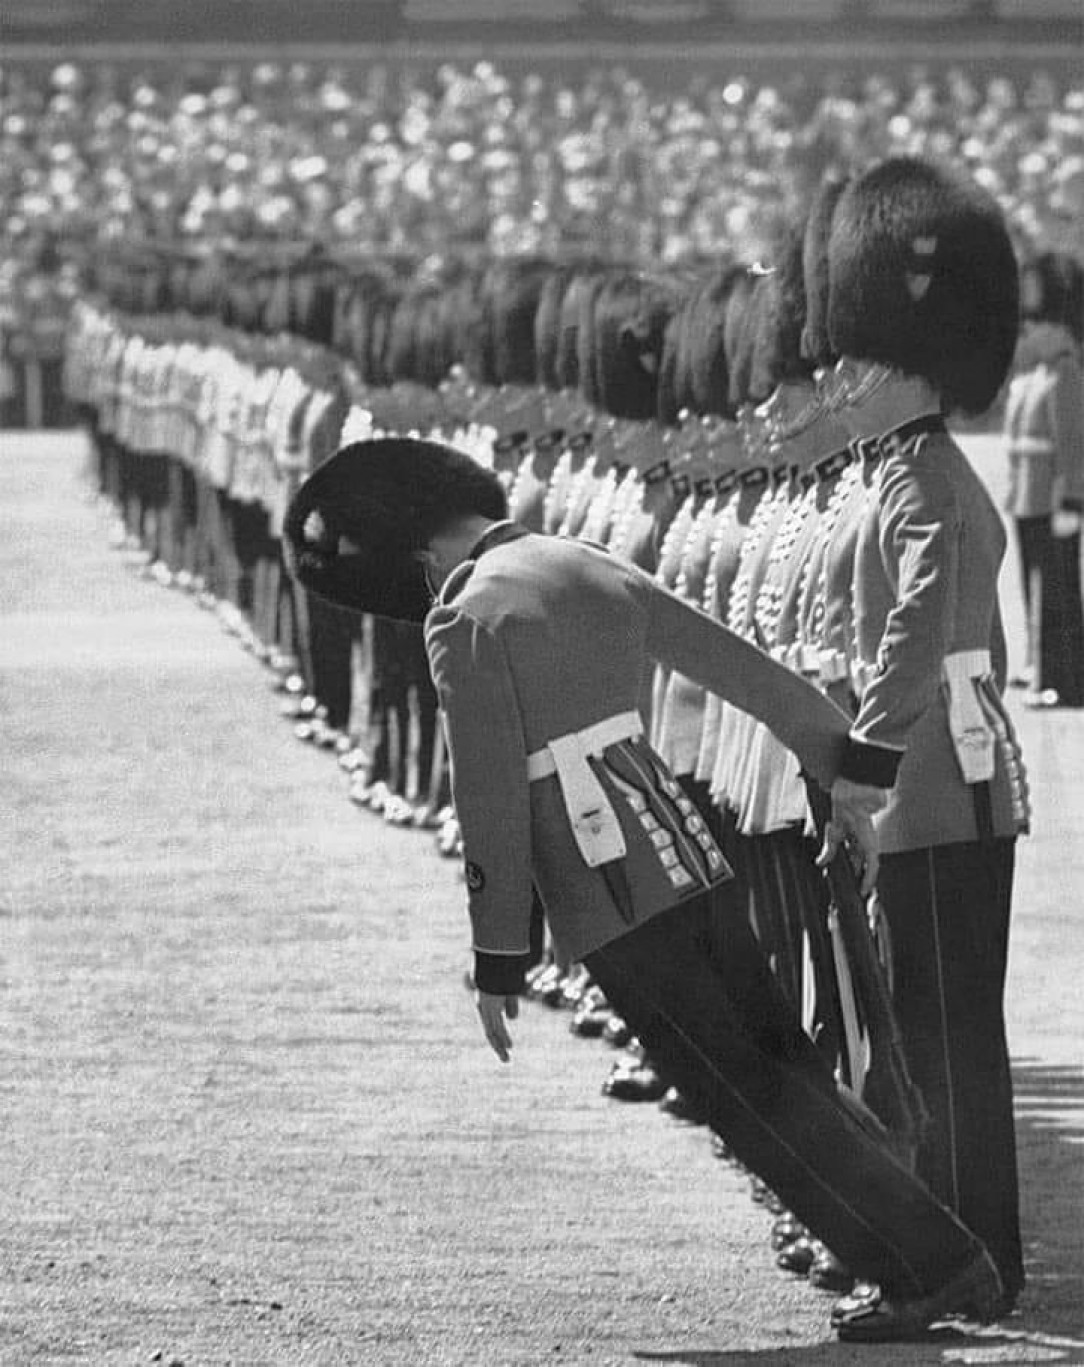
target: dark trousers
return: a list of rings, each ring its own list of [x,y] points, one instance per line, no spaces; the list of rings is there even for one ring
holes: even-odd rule
[[[411,787],[426,792],[430,782],[437,731],[438,712],[436,694],[429,671],[423,635],[418,626],[377,617],[373,624],[373,657],[369,711],[373,743],[373,778],[387,781],[395,792],[405,795]],[[411,778],[410,734],[412,697],[417,710],[418,730],[413,782]]]
[[[1029,661],[1034,670],[1034,686],[1039,690],[1054,689],[1065,706],[1084,706],[1084,605],[1082,601],[1080,560],[1081,544],[1080,533],[1067,537],[1053,537],[1050,516],[1017,518],[1015,524],[1028,631]]]
[[[327,719],[330,726],[344,731],[349,725],[352,702],[352,650],[360,629],[360,620],[357,614],[309,594],[307,618],[309,630],[308,653],[311,666],[311,688],[318,702],[327,708]]]
[[[918,1175],[983,1240],[998,1266],[1007,1292],[1014,1295],[1023,1285],[1012,1086],[1003,1011],[1015,842],[1010,838],[883,855],[877,890],[888,921],[892,946],[894,1003],[909,1068],[930,1112],[931,1122],[918,1156]]]
[[[786,1205],[859,1276],[875,1281],[895,1295],[916,1296],[936,1290],[979,1252],[979,1242],[863,1125],[841,1097],[831,1073],[783,997],[739,905],[724,924],[705,897],[669,910],[585,957],[584,962],[614,1008],[625,1018],[652,1056],[744,1164],[764,1180]]]

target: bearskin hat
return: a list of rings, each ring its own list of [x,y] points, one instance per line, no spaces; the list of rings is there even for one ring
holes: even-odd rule
[[[536,382],[548,389],[556,389],[560,387],[556,370],[556,361],[560,335],[560,321],[562,298],[574,272],[574,267],[566,264],[552,267],[541,289],[534,319],[534,345],[536,365]]]
[[[542,259],[522,258],[496,263],[489,289],[489,305],[492,321],[495,370],[498,384],[532,384],[536,381],[535,318],[543,289],[551,270],[550,262]]]
[[[741,307],[748,282],[747,273],[743,267],[730,264],[717,269],[706,279],[698,282],[681,313],[681,331],[677,339],[675,386],[679,408],[686,408],[701,415],[732,416],[729,403],[730,354],[728,344],[732,322]]]
[[[315,248],[290,270],[289,311],[288,329],[293,334],[322,345],[329,345],[332,339],[335,291],[340,271],[334,262],[326,258],[320,250]]]
[[[308,477],[291,501],[285,518],[283,535],[289,570],[305,588],[332,603],[358,611],[405,621],[422,622],[432,603],[419,554],[435,533],[456,517],[476,514],[499,521],[507,515],[506,495],[498,477],[458,450],[437,442],[408,438],[385,438],[347,444]]]
[[[656,421],[665,426],[677,426],[682,409],[687,406],[687,348],[684,344],[684,338],[687,328],[686,319],[691,301],[687,296],[667,321],[664,331],[660,370],[656,393]]]
[[[879,362],[930,381],[947,409],[973,414],[984,411],[993,402],[1011,363],[1018,330],[1018,273],[1014,251],[1001,211],[992,197],[975,183],[944,168],[916,158],[892,158],[873,166],[849,185],[837,204],[829,247],[829,337],[839,354]]]
[[[667,320],[673,313],[677,300],[677,289],[670,280],[637,272],[617,272],[606,280],[596,297],[593,315],[594,362],[600,407],[613,416],[631,419],[646,419],[655,416],[659,375]]]
[[[575,297],[576,308],[575,339],[577,387],[582,398],[594,407],[602,407],[599,367],[600,360],[595,318],[598,301],[616,268],[603,268],[587,279]]]
[[[728,395],[729,411],[726,415],[733,418],[744,405],[768,397],[753,390],[753,363],[760,316],[768,300],[771,276],[746,270],[743,273],[744,282],[740,290],[735,291],[729,302],[726,332],[729,379]]]
[[[805,296],[804,321],[801,339],[802,354],[814,368],[830,368],[839,357],[832,347],[828,332],[829,270],[828,247],[836,208],[847,182],[840,177],[830,175],[823,180],[814,195],[804,229],[802,252],[802,273]]]
[[[774,256],[772,273],[763,286],[763,306],[758,310],[751,378],[751,391],[755,394],[770,394],[781,382],[811,379],[813,366],[802,354],[801,339],[806,317],[805,285],[803,267],[804,221],[792,223],[783,233]]]

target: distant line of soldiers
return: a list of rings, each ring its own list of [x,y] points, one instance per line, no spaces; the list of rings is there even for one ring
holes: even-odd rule
[[[338,750],[355,799],[399,821],[439,828],[445,851],[457,848],[435,708],[419,634],[413,627],[353,619],[303,592],[285,574],[279,537],[283,510],[304,474],[344,442],[382,431],[434,434],[468,450],[506,480],[512,516],[534,531],[590,539],[629,559],[811,680],[856,718],[903,657],[935,594],[958,593],[956,560],[896,524],[875,531],[883,486],[896,465],[922,465],[944,438],[939,409],[988,407],[1004,378],[1016,331],[1015,265],[996,210],[923,162],[898,162],[880,183],[827,180],[766,263],[721,262],[654,272],[602,261],[350,259],[310,247],[244,255],[141,244],[99,262],[94,291],[76,311],[67,358],[67,388],[93,428],[101,489],[123,513],[125,535],[149,556],[151,574],[199,593],[278,672],[302,737]],[[796,760],[764,729],[678,674],[645,679],[642,707],[654,745],[686,787],[738,875],[747,913],[785,991],[840,1079],[946,1202],[961,1207],[960,1144],[937,1082],[923,1078],[925,1039],[899,1037],[878,996],[900,962],[896,918],[870,909],[873,935],[813,865],[815,827]],[[890,853],[1009,839],[1028,824],[1027,786],[1012,730],[998,700],[1005,656],[999,621],[983,600],[980,651],[951,646],[952,621],[931,648],[937,720],[918,724],[921,773],[903,772],[885,824]],[[961,1212],[990,1246],[1014,1297],[1020,1283],[1010,1091],[1007,1139],[999,1090],[1001,1213]],[[542,954],[531,991],[578,1007],[573,1029],[621,1041],[620,1024],[574,965],[549,965]],[[855,289],[845,230],[861,236],[862,195],[877,192],[900,218],[900,250]],[[781,1215],[774,1234],[792,1271],[820,1270],[824,1286],[847,1287],[849,1272]],[[636,1055],[607,1082],[612,1095],[659,1096],[668,1084]],[[918,411],[857,437],[854,419],[889,396]],[[925,781],[940,832],[926,833],[915,791]],[[899,374],[920,376],[935,410],[913,398]],[[886,573],[907,601],[887,604]],[[832,290],[844,279],[853,289],[845,306]],[[967,625],[968,603],[953,598],[951,609]]]

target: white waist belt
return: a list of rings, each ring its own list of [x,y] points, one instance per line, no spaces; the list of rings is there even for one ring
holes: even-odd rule
[[[643,735],[643,725],[638,712],[632,711],[612,716],[582,730],[553,739],[544,747],[527,757],[528,780],[533,783],[556,773],[576,843],[587,865],[593,867],[624,857],[627,849],[621,827],[608,795],[588,763],[588,757],[600,755],[609,745]]]
[[[943,663],[943,677],[947,692],[950,731],[963,778],[969,785],[993,779],[995,769],[995,736],[982,707],[973,682],[992,675],[992,667],[989,649],[956,652],[946,657]]]
[[[786,662],[791,669],[799,673],[816,676],[820,671],[820,657],[822,652],[814,645],[806,643],[796,642],[788,650]]]
[[[1019,436],[1010,440],[1010,448],[1013,453],[1023,455],[1039,455],[1051,453],[1054,449],[1054,443],[1050,438]]]
[[[828,684],[838,682],[848,677],[849,667],[846,655],[842,650],[825,648],[817,651],[817,672],[822,683]]]

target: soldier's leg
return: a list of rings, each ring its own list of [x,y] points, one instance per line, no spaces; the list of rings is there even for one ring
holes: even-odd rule
[[[1050,534],[1050,517],[1015,518],[1014,527],[1017,544],[1022,596],[1025,610],[1026,644],[1025,667],[1031,670],[1036,683],[1039,664],[1041,582]]]
[[[255,572],[260,552],[266,533],[267,516],[263,508],[256,504],[234,502],[232,518],[237,581],[235,602],[239,609],[251,617],[253,609]]]
[[[1080,533],[1071,536],[1050,538],[1043,580],[1040,631],[1041,652],[1037,687],[1041,690],[1053,690],[1062,706],[1084,706],[1084,615],[1081,602]]]
[[[368,778],[370,784],[387,783],[391,774],[392,757],[391,724],[390,715],[396,665],[396,645],[394,624],[385,618],[374,618],[372,624],[372,662],[369,705],[369,728],[368,743],[372,761]]]
[[[201,586],[209,591],[214,581],[218,534],[217,526],[219,514],[218,509],[217,492],[206,478],[197,475],[196,482],[197,521],[195,536],[195,562],[194,569]]]
[[[183,568],[184,513],[183,466],[176,456],[166,456],[166,502],[161,550],[161,557],[170,572],[175,575]]]
[[[743,918],[736,914],[724,945],[703,899],[663,914],[586,957],[585,963],[610,999],[738,1158],[772,1188],[808,1228],[859,1274],[905,1300],[931,1295],[968,1269],[982,1253],[981,1243],[863,1127],[841,1099],[832,1077],[784,1000]]]
[[[159,453],[145,456],[147,499],[146,534],[147,548],[154,561],[166,562],[169,554],[171,506],[170,499],[169,458]]]
[[[930,1124],[918,1155],[917,1174],[986,1244],[999,1267],[1007,1294],[1014,1297],[1023,1284],[1012,1085],[1003,1011],[1003,1000],[1015,842],[1002,838],[987,845],[977,842],[883,856],[877,890],[891,929],[895,1007],[909,1068],[930,1112]]]
[[[352,650],[356,629],[355,615],[310,595],[309,606],[312,629],[312,644],[313,692],[319,704],[327,710],[326,719],[328,726],[338,731],[345,731],[349,723],[351,707]]]
[[[417,730],[417,744],[413,759],[414,773],[409,784],[409,794],[414,801],[428,806],[432,787],[436,740],[438,729],[438,701],[429,670],[422,632],[417,630],[407,644],[406,668],[409,685],[413,693]]]
[[[241,567],[238,552],[238,519],[242,511],[241,507],[225,490],[217,492],[217,498],[219,513],[217,525],[218,530],[215,583],[213,590],[216,596],[236,606],[240,606]]]

